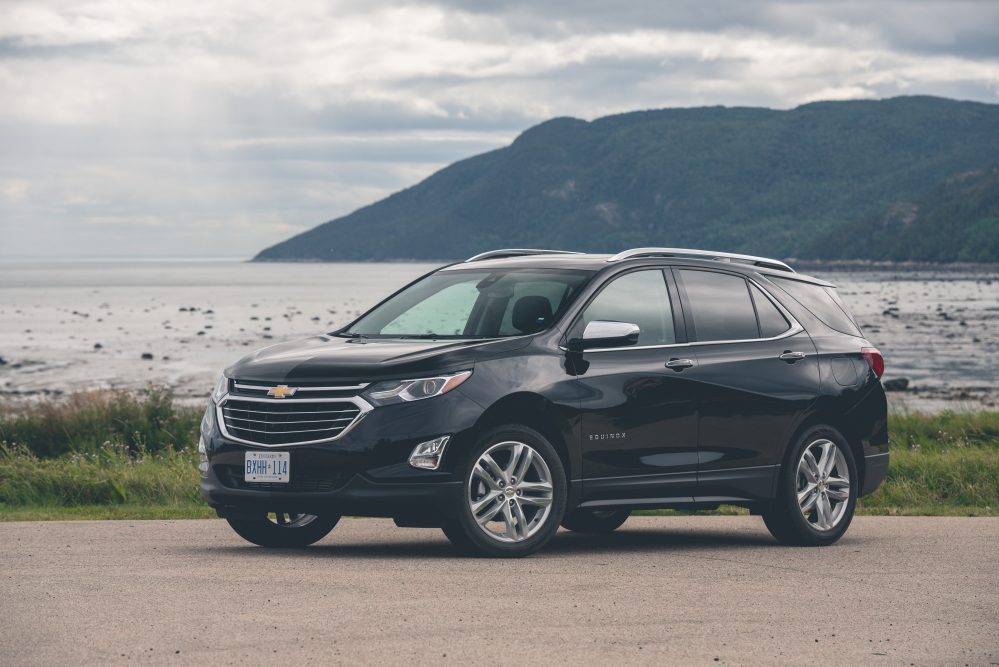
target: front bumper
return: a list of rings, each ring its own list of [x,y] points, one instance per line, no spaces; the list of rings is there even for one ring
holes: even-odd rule
[[[209,459],[208,472],[201,479],[201,497],[222,516],[230,517],[261,512],[324,513],[393,517],[411,523],[437,525],[455,515],[461,499],[461,483],[452,472],[473,435],[472,431],[483,409],[456,389],[441,397],[411,403],[375,408],[340,440],[318,444],[260,447],[235,441],[224,436],[216,426],[206,439]],[[244,457],[247,450],[290,452],[289,483],[254,484],[243,481]],[[422,470],[408,466],[408,458],[416,444],[443,435],[452,435],[438,470]]]
[[[407,483],[403,482],[381,483],[373,481],[362,474],[355,474],[342,486],[332,491],[316,492],[294,492],[271,489],[240,489],[224,486],[213,471],[201,481],[201,495],[222,517],[234,517],[274,511],[297,513],[392,517],[398,519],[429,525],[438,525],[455,516],[461,497],[461,482],[453,479]]]

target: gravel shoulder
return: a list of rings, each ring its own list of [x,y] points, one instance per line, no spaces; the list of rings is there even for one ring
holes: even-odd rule
[[[597,538],[561,532],[547,550],[529,559],[506,561],[457,557],[438,530],[398,529],[388,520],[346,519],[317,546],[296,553],[267,550],[244,544],[221,520],[0,523],[0,610],[6,629],[0,636],[0,664],[202,664],[455,663],[844,664],[999,664],[999,518],[859,517],[838,545],[822,549],[783,548],[774,543],[758,518],[742,516],[632,517],[617,534]]]

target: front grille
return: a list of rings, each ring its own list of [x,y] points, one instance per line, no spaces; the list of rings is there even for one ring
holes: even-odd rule
[[[283,445],[332,439],[339,435],[355,421],[361,413],[359,406],[348,400],[308,401],[283,399],[258,401],[242,400],[230,396],[221,407],[224,426],[230,435],[241,440],[262,445]]]
[[[289,381],[279,385],[273,382],[265,382],[249,380],[229,380],[229,395],[239,398],[245,397],[266,398],[273,395],[268,392],[280,386],[293,388],[294,392],[281,400],[294,400],[350,397],[355,395],[366,387],[368,383],[359,383],[352,381],[327,382],[319,381]]]
[[[300,474],[292,465],[291,478],[287,483],[257,482],[244,482],[242,467],[234,465],[215,465],[214,469],[217,477],[224,486],[237,489],[282,491],[292,493],[325,492],[334,491],[342,487],[349,479],[351,474],[343,471],[339,471],[328,475],[322,478],[314,477],[306,471]]]

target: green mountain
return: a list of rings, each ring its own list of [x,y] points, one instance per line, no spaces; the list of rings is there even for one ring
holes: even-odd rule
[[[999,163],[999,106],[929,97],[902,97],[884,100],[810,103],[791,110],[713,107],[632,112],[593,120],[558,118],[528,129],[507,147],[454,163],[414,186],[262,251],[255,260],[336,261],[463,258],[483,250],[501,247],[545,247],[605,252],[645,245],[697,247],[783,257],[999,261],[995,243],[997,183],[994,166]]]
[[[999,167],[956,174],[941,184],[913,198],[899,200],[884,209],[861,217],[818,236],[815,240],[804,247],[803,256],[825,259],[862,259],[904,261],[938,261],[942,259],[970,262],[996,262],[999,258]],[[843,243],[841,239],[853,239],[855,243]]]

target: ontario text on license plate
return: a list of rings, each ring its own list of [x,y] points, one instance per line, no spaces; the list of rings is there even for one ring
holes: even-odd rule
[[[268,482],[285,483],[289,482],[290,458],[290,452],[268,452],[246,451],[244,462],[244,482]]]

